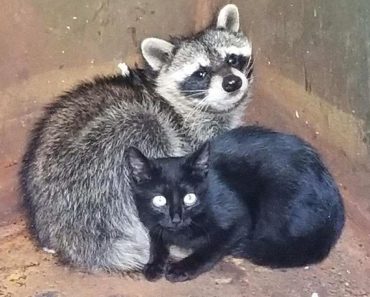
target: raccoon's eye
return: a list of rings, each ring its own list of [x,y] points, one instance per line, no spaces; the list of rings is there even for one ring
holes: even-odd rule
[[[228,57],[226,61],[228,64],[235,67],[236,66],[238,66],[239,62],[238,56],[234,54],[232,54],[229,56]]]
[[[242,70],[248,62],[249,58],[246,57],[241,55],[230,54],[226,59],[226,63],[232,67],[236,68],[240,70]]]
[[[159,207],[163,207],[167,202],[165,197],[160,195],[153,197],[152,202],[154,206]]]
[[[195,72],[194,71],[193,76],[201,80],[206,78],[207,74],[208,74],[207,71],[203,70],[199,70]]]
[[[191,206],[195,204],[197,200],[197,198],[195,194],[193,193],[189,193],[185,195],[183,199],[184,200],[184,204],[187,206]]]

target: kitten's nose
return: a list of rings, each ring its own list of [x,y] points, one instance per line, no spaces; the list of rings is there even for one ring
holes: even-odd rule
[[[180,218],[179,214],[175,214],[173,218],[172,219],[172,223],[176,225],[180,223],[181,222],[181,218]]]
[[[242,79],[238,76],[231,74],[230,74],[225,77],[224,78],[222,84],[223,89],[227,92],[232,92],[238,90],[242,85]]]

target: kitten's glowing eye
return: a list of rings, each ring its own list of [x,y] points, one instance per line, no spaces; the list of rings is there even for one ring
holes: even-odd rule
[[[197,198],[195,194],[193,193],[189,193],[185,195],[183,201],[184,199],[184,204],[187,206],[191,206],[195,204],[197,200]]]
[[[152,200],[153,205],[157,207],[162,207],[167,204],[165,203],[167,202],[165,197],[163,196],[157,195],[159,196],[155,196]]]

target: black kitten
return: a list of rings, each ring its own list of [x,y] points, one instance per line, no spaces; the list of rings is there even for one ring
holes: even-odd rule
[[[283,134],[256,127],[242,127],[228,132],[205,144],[195,153],[185,157],[149,160],[137,150],[133,148],[129,149],[126,154],[131,172],[134,197],[141,221],[150,230],[151,240],[151,257],[143,272],[148,279],[155,280],[164,274],[169,281],[183,281],[195,278],[200,274],[209,270],[226,255],[246,258],[256,264],[273,267],[297,267],[319,262],[327,256],[341,234],[345,219],[342,198],[332,177],[322,162],[317,152],[309,145],[295,136]],[[192,249],[194,253],[176,263],[167,263],[169,245]]]

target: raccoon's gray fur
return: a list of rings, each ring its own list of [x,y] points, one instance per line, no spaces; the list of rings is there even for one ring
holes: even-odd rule
[[[149,260],[149,240],[147,232],[139,220],[131,197],[124,154],[125,147],[136,146],[146,155],[150,157],[179,156],[194,150],[200,143],[218,134],[241,124],[252,78],[252,66],[251,47],[246,37],[239,30],[239,15],[235,5],[227,5],[220,12],[215,26],[188,38],[175,39],[171,42],[153,38],[145,39],[142,44],[142,53],[148,65],[144,70],[132,69],[124,76],[120,75],[98,78],[91,82],[83,83],[61,96],[46,109],[43,116],[34,129],[24,157],[20,174],[21,186],[33,229],[40,244],[44,247],[55,250],[63,259],[72,264],[90,269],[100,268],[123,271],[140,269]]]

